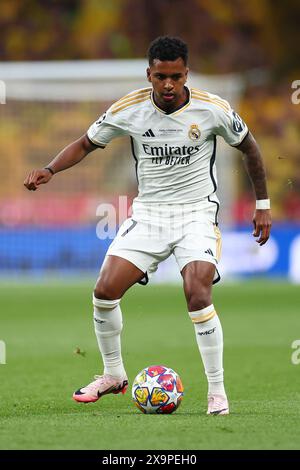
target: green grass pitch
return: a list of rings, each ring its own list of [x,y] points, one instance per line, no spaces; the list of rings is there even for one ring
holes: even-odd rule
[[[292,365],[292,341],[300,339],[299,300],[299,287],[281,283],[261,281],[226,284],[214,287],[214,303],[222,321],[225,341],[225,382],[232,412],[229,416],[206,416],[206,400],[207,386],[194,335],[193,327],[188,316],[181,286],[136,286],[127,293],[122,303],[124,326],[122,338],[124,359],[130,382],[130,387],[125,395],[109,395],[92,404],[76,404],[71,398],[74,389],[87,384],[96,373],[102,373],[102,368],[93,331],[91,308],[91,293],[94,282],[70,283],[49,283],[34,285],[2,284],[0,291],[1,328],[0,339],[6,342],[7,363],[0,365],[0,449],[165,449],[298,449],[300,440],[300,365]],[[181,377],[185,388],[185,395],[179,409],[172,415],[143,415],[134,405],[131,399],[131,383],[136,375],[142,368],[152,364],[164,364],[176,370]]]

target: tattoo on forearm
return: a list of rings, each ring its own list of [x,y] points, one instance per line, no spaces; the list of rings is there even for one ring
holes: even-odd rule
[[[244,159],[243,157],[244,162],[255,192],[257,199],[266,199],[268,198],[266,182],[266,178],[265,171],[262,159],[258,149],[255,149],[255,151],[244,153]]]

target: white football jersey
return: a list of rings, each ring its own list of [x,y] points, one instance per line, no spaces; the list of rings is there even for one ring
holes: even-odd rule
[[[239,116],[230,106],[228,102],[213,94],[195,89],[189,89],[189,101],[182,107],[171,114],[167,114],[155,105],[152,94],[152,88],[144,88],[132,92],[113,104],[88,130],[87,135],[91,142],[103,148],[114,138],[123,135],[129,135],[131,139],[131,145],[133,156],[135,160],[138,185],[138,195],[134,201],[145,203],[165,203],[170,204],[179,203],[195,203],[214,194],[217,188],[217,179],[215,162],[216,156],[216,136],[221,135],[230,146],[238,146],[248,133],[247,126]]]

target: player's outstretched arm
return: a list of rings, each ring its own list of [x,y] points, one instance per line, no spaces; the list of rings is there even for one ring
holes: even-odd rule
[[[40,184],[48,183],[55,173],[62,171],[71,167],[78,163],[87,155],[98,147],[92,144],[86,135],[85,135],[70,144],[59,153],[45,168],[32,170],[27,176],[24,182],[25,187],[29,190],[35,191]]]
[[[265,169],[258,145],[251,133],[249,132],[247,136],[237,148],[244,154],[244,163],[254,189],[256,197],[256,200],[264,200],[268,198]],[[257,242],[261,246],[265,244],[269,238],[272,223],[271,220],[271,213],[270,209],[255,209],[253,220],[254,227],[253,236],[258,237]]]

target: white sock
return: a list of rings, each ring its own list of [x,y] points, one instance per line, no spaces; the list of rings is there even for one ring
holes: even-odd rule
[[[121,342],[120,337],[122,329],[122,313],[119,305],[120,299],[116,300],[106,300],[98,299],[93,295],[94,313],[94,323],[95,331],[100,352],[102,356],[104,367],[104,374],[108,374],[115,377],[124,377],[126,374],[123,364],[121,353]]]
[[[189,314],[194,324],[197,342],[204,366],[208,382],[208,393],[226,395],[224,387],[223,368],[223,336],[222,327],[213,305],[209,306],[197,311],[189,312]]]

